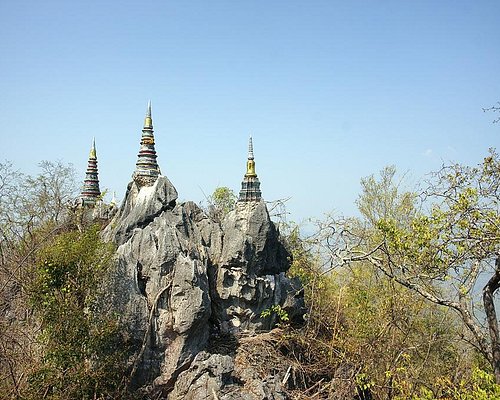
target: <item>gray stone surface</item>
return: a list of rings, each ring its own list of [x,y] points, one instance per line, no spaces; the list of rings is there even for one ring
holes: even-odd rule
[[[234,359],[230,355],[210,354],[202,350],[194,359],[188,370],[181,373],[176,381],[173,389],[168,395],[168,399],[176,399],[195,400],[207,398],[212,399],[219,394],[223,388],[233,383],[233,379],[231,375],[234,370]]]
[[[302,305],[301,288],[300,283],[287,278],[284,273],[290,267],[291,257],[281,241],[278,232],[270,218],[264,201],[257,202],[238,202],[235,209],[222,221],[223,235],[223,243],[221,255],[217,263],[213,278],[214,296],[217,300],[213,311],[223,333],[244,330],[254,331],[264,329],[269,329],[274,322],[273,319],[261,319],[260,315],[262,311],[276,304],[286,307],[291,317],[300,312]]]
[[[130,238],[132,229],[141,228],[147,225],[164,211],[174,208],[178,195],[176,190],[166,176],[159,176],[153,186],[146,186],[140,187],[133,181],[129,183],[124,201],[112,223],[107,228],[104,236],[109,239],[113,239],[117,244],[121,244],[125,242]]]
[[[204,351],[200,352],[194,359],[189,368],[178,376],[173,389],[167,395],[168,400],[195,400],[202,399],[225,400],[283,400],[287,398],[282,382],[287,370],[287,365],[273,365],[274,373],[270,373],[248,360],[248,353],[258,353],[263,350],[262,344],[256,347],[243,343],[241,349],[235,349],[235,354],[230,355],[214,354]]]
[[[161,393],[160,398],[212,398],[214,392],[219,399],[235,399],[282,398],[276,397],[237,397],[242,377],[235,377],[234,352],[225,354],[205,353],[210,337],[222,334],[250,333],[271,327],[273,320],[260,318],[260,313],[274,304],[280,304],[292,317],[301,313],[303,306],[300,284],[287,278],[284,273],[290,265],[290,256],[279,239],[279,234],[270,219],[264,202],[238,203],[236,208],[219,224],[213,221],[193,202],[176,204],[177,192],[167,178],[160,176],[154,186],[139,188],[135,183],[131,183],[121,208],[103,233],[104,238],[117,244],[116,265],[107,283],[107,301],[122,317],[125,335],[136,350],[131,357],[132,382],[135,387],[150,387],[152,392]],[[263,396],[272,389],[267,385]]]

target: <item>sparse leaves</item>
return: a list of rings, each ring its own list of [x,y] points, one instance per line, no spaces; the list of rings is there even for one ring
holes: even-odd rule
[[[280,305],[274,305],[269,308],[262,311],[260,317],[263,318],[268,318],[274,316],[278,319],[278,323],[286,323],[290,320],[288,314],[285,310],[284,311]]]
[[[207,198],[209,204],[208,207],[208,213],[211,218],[220,223],[224,217],[231,211],[234,209],[237,199],[237,198],[233,191],[227,187],[219,187],[214,190],[211,196]]]

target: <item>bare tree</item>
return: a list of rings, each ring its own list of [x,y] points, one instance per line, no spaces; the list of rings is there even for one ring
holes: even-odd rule
[[[478,167],[470,167],[457,164],[445,166],[431,177],[417,204],[406,207],[407,216],[396,218],[389,213],[378,211],[365,219],[365,224],[351,221],[331,221],[326,225],[335,226],[335,230],[324,240],[331,266],[348,265],[354,262],[367,261],[394,281],[418,294],[430,302],[452,309],[459,315],[468,333],[466,339],[491,365],[494,371],[496,382],[500,384],[500,340],[493,296],[500,286],[500,159],[495,151],[491,150],[489,155]],[[364,185],[364,192],[358,204],[365,204],[367,189],[375,189],[378,204],[384,203],[379,199],[385,195],[393,198],[396,192],[390,193],[386,189],[394,190],[394,184],[384,185],[384,175],[382,181]],[[481,304],[477,297],[480,287],[480,277],[489,274],[490,278],[483,289],[482,315],[474,312]],[[406,196],[402,195],[398,204],[403,204]],[[483,316],[486,315],[487,327]]]
[[[488,108],[483,108],[483,112],[493,112],[500,113],[500,102],[497,102],[497,104],[492,106]],[[499,123],[500,121],[500,117],[498,117],[493,120],[493,123]]]
[[[45,161],[40,164],[41,172],[35,176],[28,176],[15,169],[10,162],[0,163],[0,383],[0,391],[7,397],[17,398],[30,370],[32,361],[37,358],[37,346],[35,340],[39,327],[32,314],[32,308],[27,297],[30,281],[30,274],[36,255],[37,250],[59,231],[68,216],[68,204],[75,195],[76,187],[73,168],[69,165]]]

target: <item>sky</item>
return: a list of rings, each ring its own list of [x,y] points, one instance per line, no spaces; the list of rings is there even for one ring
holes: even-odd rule
[[[429,0],[345,1],[217,1],[50,1],[0,0],[0,160],[8,160],[25,173],[36,173],[41,160],[60,160],[74,165],[79,178],[83,181],[92,137],[96,139],[101,188],[122,199],[135,166],[147,102],[151,99],[159,167],[178,190],[180,200],[202,201],[218,186],[227,186],[238,192],[245,168],[249,135],[253,136],[256,167],[266,201],[288,198],[289,219],[297,222],[329,213],[354,216],[361,178],[378,172],[387,165],[395,165],[414,184],[444,163],[455,162],[476,165],[498,141],[500,125],[491,123],[499,115],[482,111],[500,101],[500,1]]]

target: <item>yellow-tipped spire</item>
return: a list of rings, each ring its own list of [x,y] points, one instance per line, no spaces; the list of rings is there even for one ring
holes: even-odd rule
[[[96,155],[95,138],[93,138],[92,144],[90,152],[89,157],[90,158],[96,159],[97,158]]]
[[[144,128],[150,129],[154,129],[153,128],[151,113],[151,101],[149,101],[148,104],[147,111],[144,124]]]
[[[249,142],[249,147],[247,165],[247,170],[245,176],[248,177],[256,177],[257,175],[255,171],[255,164],[253,150],[253,145],[252,138],[250,135]]]
[[[243,202],[257,201],[261,201],[261,195],[260,184],[259,180],[255,171],[255,164],[253,150],[253,142],[251,136],[249,139],[248,153],[247,166],[246,173],[242,182],[238,201]]]
[[[133,179],[141,186],[151,186],[160,174],[160,170],[156,160],[157,157],[155,149],[155,144],[153,132],[153,127],[151,115],[151,101],[149,101],[141,137],[140,148],[136,165],[136,169],[133,175]]]

